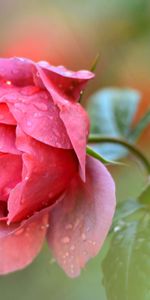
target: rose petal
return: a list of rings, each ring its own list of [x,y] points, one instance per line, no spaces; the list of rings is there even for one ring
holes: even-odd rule
[[[54,88],[60,95],[69,100],[76,101],[79,99],[81,91],[84,89],[88,81],[94,77],[93,73],[89,71],[83,70],[76,72],[71,71],[66,69],[65,67],[61,66],[56,67],[48,64],[49,63],[43,62],[39,62],[38,64],[41,68],[46,76],[53,86]]]
[[[87,175],[86,183],[82,182],[78,175],[72,181],[63,200],[57,204],[50,214],[50,227],[47,235],[49,247],[51,248],[55,258],[57,259],[58,263],[70,277],[77,277],[80,273],[80,269],[84,267],[85,264],[89,259],[97,254],[102,246],[111,224],[115,208],[115,188],[114,183],[107,169],[98,161],[89,157],[87,159]]]
[[[16,148],[15,141],[16,136],[15,132],[16,128],[13,126],[8,125],[0,124],[0,151],[4,153],[20,154],[19,153],[21,152]]]
[[[0,175],[1,173],[0,180],[0,200],[5,201],[7,200],[10,192],[12,188],[14,188],[19,181],[20,183],[22,172],[22,159],[20,155],[6,154],[2,155],[0,155]]]
[[[30,219],[32,220],[20,228],[19,226],[15,231],[14,225],[10,226],[4,225],[4,223],[0,224],[0,232],[4,231],[3,237],[0,237],[0,274],[6,274],[23,268],[30,264],[37,255],[41,249],[44,240],[47,227],[47,223],[48,219],[46,214],[40,218],[35,220]],[[8,234],[8,231],[10,231],[10,234]],[[7,235],[5,235],[6,231]]]
[[[78,158],[80,165],[80,174],[83,181],[85,181],[85,168],[86,148],[87,138],[89,131],[89,120],[87,115],[85,111],[81,106],[80,104],[69,103],[67,100],[67,102],[64,106],[64,104],[60,104],[59,106],[60,110],[60,116],[63,121],[75,152]]]
[[[26,133],[35,138],[52,146],[58,146],[64,148],[73,148],[69,139],[62,121],[60,120],[58,108],[53,104],[48,93],[45,91],[40,92],[38,87],[33,86],[29,86],[21,88],[16,87],[12,85],[9,89],[4,86],[3,85],[0,89],[1,96],[0,101],[0,105],[4,105],[8,106],[12,114],[16,120],[21,126]]]
[[[81,106],[79,103],[77,103],[69,102],[59,95],[43,71],[39,67],[39,73],[42,80],[45,86],[49,92],[55,104],[59,107],[60,113],[60,117],[62,120],[64,124],[72,144],[80,163],[81,169],[81,176],[84,182],[85,178],[85,164],[86,146],[86,142],[89,130],[89,121],[88,116],[85,111]]]
[[[20,150],[24,152],[23,157],[23,177],[21,182],[11,191],[10,196],[8,202],[8,206],[9,214],[8,216],[9,222],[14,222],[19,221],[28,216],[39,210],[52,204],[55,200],[64,190],[69,183],[71,179],[77,171],[78,165],[75,154],[73,150],[66,150],[54,148],[41,143],[31,138],[24,133],[23,133],[21,129],[17,129],[17,145]]]
[[[8,95],[5,95],[5,100],[7,103],[12,114],[17,121],[17,122],[26,133],[36,139],[44,143],[54,147],[68,149],[73,148],[69,138],[64,125],[59,115],[59,110],[53,102],[48,92],[46,91],[38,91],[36,87],[32,86],[28,86],[19,90],[14,88]],[[1,99],[4,101],[4,98]]]
[[[32,61],[29,60],[24,58],[19,58],[15,57],[13,58],[1,58],[0,61],[0,79],[1,79],[12,82],[15,85],[20,86],[24,86],[28,85],[33,84],[33,69],[34,67]]]
[[[10,112],[8,106],[4,103],[0,103],[0,123],[12,125],[16,125],[16,121],[13,116]]]

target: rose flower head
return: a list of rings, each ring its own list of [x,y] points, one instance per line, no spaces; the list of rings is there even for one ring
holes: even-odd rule
[[[62,66],[55,67],[45,62],[34,63],[30,60],[22,58],[11,58],[9,59],[0,59],[0,195],[0,274],[6,274],[23,268],[32,262],[39,252],[46,237],[49,246],[58,263],[70,277],[78,276],[87,261],[98,253],[110,228],[115,207],[115,189],[113,180],[104,165],[95,159],[86,155],[86,146],[89,130],[89,120],[86,112],[78,102],[81,93],[88,81],[94,77],[93,73],[86,71],[71,72]]]

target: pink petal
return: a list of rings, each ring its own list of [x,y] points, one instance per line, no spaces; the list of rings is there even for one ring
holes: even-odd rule
[[[0,61],[0,79],[1,79],[12,82],[15,85],[20,86],[24,86],[28,85],[33,84],[33,69],[34,67],[32,61],[29,60],[24,58],[19,58],[16,57],[12,58],[5,59],[1,58]]]
[[[2,155],[0,155],[0,175],[1,173],[0,180],[0,201],[6,201],[12,188],[14,188],[19,181],[20,183],[22,172],[22,159],[20,155],[6,154]]]
[[[4,103],[0,103],[0,123],[12,125],[16,125],[16,121],[10,112],[8,106]]]
[[[46,91],[39,91],[36,87],[32,86],[28,86],[19,90],[14,89],[14,92],[10,91],[9,95],[4,96],[7,103],[12,114],[17,121],[17,122],[26,133],[36,139],[44,143],[54,147],[68,149],[72,148],[72,146],[64,125],[59,115],[59,110],[53,102],[48,92]]]
[[[45,86],[49,92],[55,104],[59,107],[60,113],[60,117],[62,120],[65,126],[67,132],[72,144],[80,163],[81,169],[81,176],[84,181],[85,179],[85,163],[86,147],[86,143],[89,130],[89,121],[88,116],[85,111],[81,106],[79,103],[77,103],[69,102],[59,95],[43,71],[39,67],[39,73],[43,81]]]
[[[6,125],[2,124],[0,124],[0,151],[4,153],[6,153],[19,154],[20,152],[16,147],[15,142],[16,136],[15,132],[16,130],[15,126]]]
[[[47,214],[38,219],[29,221],[22,226],[15,229],[15,225],[8,226],[2,222],[0,225],[0,274],[6,274],[23,268],[30,264],[37,255],[41,249],[44,240],[47,227]],[[4,231],[4,235],[2,234]]]
[[[24,152],[23,157],[23,177],[21,182],[11,191],[10,196],[8,202],[8,206],[9,214],[8,216],[9,222],[14,222],[19,221],[39,210],[50,205],[55,202],[55,201],[68,185],[71,179],[77,171],[78,165],[75,154],[73,150],[66,150],[54,148],[41,143],[31,138],[24,133],[23,133],[21,129],[17,129],[17,145],[20,150]]]
[[[94,75],[92,72],[84,70],[75,72],[66,69],[65,67],[61,66],[56,67],[48,64],[49,63],[44,62],[40,62],[36,65],[39,65],[46,76],[47,78],[53,86],[54,88],[62,97],[67,98],[67,100],[71,100],[76,101],[79,99],[81,91],[84,89],[88,81],[94,77]]]
[[[50,213],[50,227],[48,231],[48,243],[53,253],[59,264],[67,274],[69,277],[77,277],[80,273],[80,269],[83,268],[87,261],[98,253],[104,242],[111,224],[115,208],[115,187],[112,178],[106,168],[98,161],[88,156],[86,169],[87,175],[86,183],[82,182],[78,175],[73,179],[69,187],[63,200],[58,203]]]
[[[86,148],[87,138],[89,131],[89,120],[87,115],[85,111],[81,106],[80,104],[76,103],[77,104],[67,102],[65,105],[61,104],[59,105],[60,111],[60,116],[63,121],[66,128],[67,132],[79,161],[80,165],[80,174],[83,181],[85,181],[85,168]]]

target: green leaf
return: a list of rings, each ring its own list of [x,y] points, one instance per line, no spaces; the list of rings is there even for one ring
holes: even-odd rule
[[[150,184],[148,184],[148,185],[144,190],[140,196],[139,199],[139,203],[149,205],[150,203]]]
[[[89,100],[87,109],[91,120],[91,133],[111,136],[118,137],[126,137],[129,135],[132,122],[134,116],[137,109],[138,103],[140,98],[140,94],[135,90],[131,89],[127,89],[107,88],[109,89],[104,89],[98,92],[92,96]],[[106,144],[101,145],[97,144],[98,145],[93,145],[93,149],[98,152],[102,155],[106,156],[109,160],[117,159],[126,155],[127,151],[122,146]]]
[[[133,211],[127,212],[127,209],[124,210],[125,214],[120,214],[120,219],[118,218],[113,229],[112,238],[109,250],[103,264],[104,285],[106,290],[107,300],[150,300],[150,279],[149,281],[150,274],[150,203],[145,201],[150,198],[150,188],[148,187],[142,194],[139,198],[139,201],[142,198],[146,204],[140,208],[140,201],[139,203],[135,201],[135,206],[132,200],[131,207],[127,207]]]
[[[141,135],[145,128],[149,125],[150,125],[150,112],[149,110],[139,122],[136,126],[131,132],[129,136],[130,138],[130,140],[134,141],[138,141],[137,140]]]
[[[143,204],[138,201],[136,201],[132,199],[128,199],[128,200],[121,203],[117,206],[117,209],[114,217],[113,224],[113,228],[118,221],[130,216],[131,215],[138,211],[139,210],[144,207],[144,204]]]

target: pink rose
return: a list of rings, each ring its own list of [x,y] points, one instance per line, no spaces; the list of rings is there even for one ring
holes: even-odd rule
[[[86,157],[86,143],[89,131],[89,120],[85,111],[77,101],[88,80],[93,79],[93,73],[86,71],[72,72],[61,66],[57,67],[52,66],[45,62],[36,63],[23,58],[13,58],[9,59],[0,59],[0,191],[0,274],[5,274],[25,267],[33,260],[40,250],[46,236],[53,254],[59,264],[69,276],[74,277],[79,275],[81,269],[90,258],[96,255],[101,247],[110,227],[115,207],[115,189],[113,180],[104,166],[98,161],[90,157]]]

